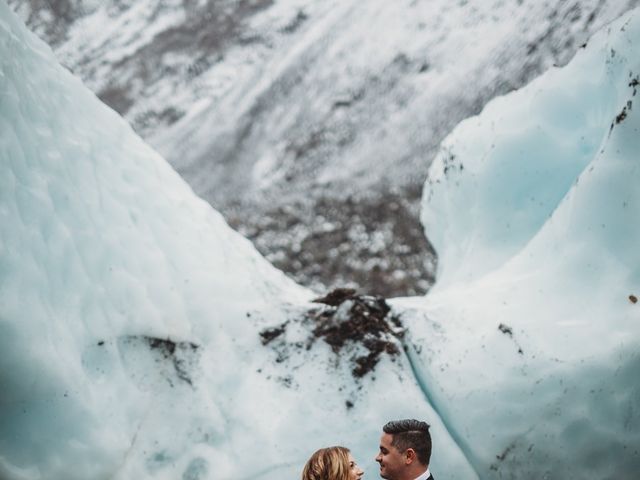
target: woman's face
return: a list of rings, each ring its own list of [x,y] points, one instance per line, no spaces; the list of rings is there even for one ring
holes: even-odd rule
[[[349,469],[350,476],[350,480],[357,480],[361,479],[364,474],[363,470],[358,466],[350,452],[348,455],[350,470]]]

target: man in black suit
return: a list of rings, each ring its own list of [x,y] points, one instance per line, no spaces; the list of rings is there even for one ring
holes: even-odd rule
[[[387,480],[433,480],[429,468],[432,446],[428,424],[417,420],[409,419],[388,422],[383,428],[383,433],[380,440],[379,452],[375,459],[380,465],[380,476]]]

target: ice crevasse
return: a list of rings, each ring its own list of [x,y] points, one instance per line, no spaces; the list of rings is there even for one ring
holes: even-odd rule
[[[399,300],[397,304],[415,310],[408,321],[412,340],[418,347],[409,350],[419,378],[439,414],[481,478],[637,478],[640,467],[640,272],[640,187],[640,55],[640,11],[634,10],[598,32],[565,68],[553,69],[520,90],[491,102],[479,116],[465,120],[451,133],[431,167],[423,193],[422,221],[439,255],[438,283],[425,298]]]

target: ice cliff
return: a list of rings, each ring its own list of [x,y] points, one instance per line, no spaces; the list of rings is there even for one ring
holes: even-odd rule
[[[636,9],[594,36],[567,67],[550,71],[521,90],[491,102],[480,115],[462,122],[443,144],[424,189],[422,217],[440,257],[439,281],[433,291],[420,301],[426,320],[419,315],[408,324],[416,347],[410,352],[423,384],[440,415],[482,478],[635,478],[640,470],[640,329],[640,267],[638,210],[640,206],[640,117],[637,106],[640,75],[640,12]]]

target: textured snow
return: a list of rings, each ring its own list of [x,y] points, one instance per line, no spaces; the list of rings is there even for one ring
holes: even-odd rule
[[[423,348],[409,352],[435,407],[481,478],[636,478],[640,467],[640,320],[636,299],[640,290],[640,255],[637,248],[638,239],[640,118],[636,105],[640,68],[640,11],[635,10],[597,34],[566,68],[552,70],[523,89],[491,102],[479,116],[463,121],[445,141],[425,185],[422,216],[440,258],[439,282],[424,300],[404,302],[417,310],[409,324],[412,341]]]
[[[156,422],[155,441],[166,447],[178,439],[169,454],[178,469],[186,446],[178,440],[194,436],[191,430],[212,428],[212,443],[223,429],[224,399],[211,399],[211,392],[224,391],[233,398],[246,385],[228,382],[235,370],[221,366],[243,366],[241,347],[232,345],[236,336],[255,338],[256,326],[247,320],[248,311],[264,312],[265,319],[288,303],[298,303],[310,295],[268,264],[243,237],[232,231],[208,204],[199,199],[163,159],[135,135],[127,123],[57,64],[48,48],[19,25],[5,4],[0,11],[2,74],[0,213],[2,217],[0,315],[1,386],[0,462],[3,479],[17,467],[26,469],[27,478],[105,478],[118,468],[123,478],[145,478],[134,474],[145,457],[129,459],[126,452],[152,441],[144,433]],[[144,336],[196,344],[199,351],[176,352],[186,364],[204,362],[212,367],[202,372],[207,388],[193,390],[187,385],[172,396],[162,397],[168,383],[182,383],[172,372],[171,360],[144,347]],[[171,414],[172,421],[160,422],[162,416]],[[218,462],[219,472],[225,472],[225,462]]]

